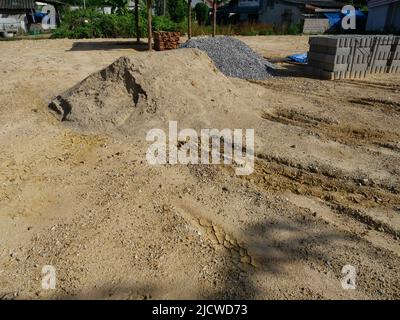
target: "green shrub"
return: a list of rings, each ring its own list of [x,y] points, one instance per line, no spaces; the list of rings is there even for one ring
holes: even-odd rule
[[[109,14],[104,14],[93,9],[82,9],[64,13],[60,27],[53,31],[52,36],[54,38],[106,38],[129,37],[135,37],[135,18],[132,12],[125,15]],[[146,36],[147,18],[142,16],[140,20],[140,24],[142,31],[142,36]]]
[[[84,38],[101,38],[136,37],[135,30],[135,16],[131,11],[124,15],[110,14],[105,14],[93,9],[82,9],[73,11],[67,11],[63,14],[61,26],[52,32],[52,38],[71,38],[75,39]],[[263,24],[243,23],[235,25],[217,25],[217,35],[262,35],[285,34],[300,34],[300,26],[296,25],[289,26],[285,31],[282,27]],[[182,35],[186,33],[187,29],[187,17],[184,17],[180,22],[176,22],[167,16],[154,16],[152,20],[153,31],[179,31]],[[204,25],[197,23],[192,23],[192,36],[199,36],[210,35],[212,30],[210,25]],[[145,6],[139,8],[141,37],[147,37],[147,14]]]
[[[301,30],[299,25],[290,25],[287,29],[285,33],[291,35],[296,35],[301,33]]]
[[[152,26],[154,31],[175,31],[179,28],[179,24],[173,21],[169,18],[165,16],[154,16],[152,20]]]
[[[169,16],[171,20],[177,23],[179,23],[183,21],[186,16],[187,10],[187,5],[185,0],[167,0],[167,7]]]
[[[208,21],[210,8],[204,3],[200,2],[196,4],[194,8],[195,16],[198,24],[201,25],[205,25]]]

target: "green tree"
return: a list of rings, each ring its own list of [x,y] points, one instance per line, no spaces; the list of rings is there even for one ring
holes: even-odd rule
[[[204,3],[200,2],[196,4],[194,8],[196,19],[199,25],[205,25],[208,19],[209,13],[209,7]]]
[[[109,6],[111,7],[111,11],[113,14],[116,13],[122,15],[123,15],[127,14],[128,10],[128,0],[108,0],[104,1],[104,3],[105,6]]]
[[[186,9],[187,5],[185,0],[168,0],[167,3],[167,7],[168,13],[171,19],[175,22],[179,23],[183,21],[186,16]]]
[[[166,15],[167,11],[166,4],[167,4],[167,0],[154,0],[154,9],[155,15],[159,16],[164,15]]]

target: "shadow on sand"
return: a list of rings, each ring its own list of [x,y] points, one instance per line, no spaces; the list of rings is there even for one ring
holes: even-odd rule
[[[128,40],[114,40],[112,41],[78,41],[74,42],[70,50],[68,51],[86,51],[101,50],[105,51],[112,50],[127,49],[131,49],[137,51],[147,51],[147,43],[143,42],[136,43],[136,41]]]
[[[257,275],[272,277],[278,280],[287,276],[287,266],[297,262],[303,262],[323,265],[336,255],[333,250],[324,250],[328,247],[334,247],[346,240],[343,234],[326,230],[318,230],[318,228],[309,228],[310,221],[301,219],[290,219],[268,220],[250,225],[245,231],[249,252],[257,257],[257,267],[241,264],[236,258],[232,258],[228,251],[220,258],[227,262],[222,269],[216,270],[209,280],[216,282],[214,276],[218,275],[218,280],[213,290],[210,286],[207,290],[200,289],[197,294],[199,299],[253,299],[261,297],[268,298],[268,292],[260,292],[254,282]],[[84,292],[72,297],[68,295],[56,297],[60,299],[141,299],[153,299],[165,295],[165,291],[153,283],[143,283],[136,286],[122,283],[113,285],[108,283],[102,284],[92,291]]]

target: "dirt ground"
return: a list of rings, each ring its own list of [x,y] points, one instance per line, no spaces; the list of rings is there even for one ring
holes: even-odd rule
[[[106,67],[121,56],[156,59],[142,51],[146,45],[133,48],[130,40],[28,40],[0,42],[0,299],[212,299],[216,298],[271,299],[400,299],[400,75],[384,74],[371,76],[362,80],[323,81],[302,77],[287,64],[280,64],[280,76],[264,81],[225,79],[235,90],[228,94],[214,84],[213,89],[198,86],[202,94],[195,98],[215,102],[217,107],[236,100],[244,117],[231,118],[228,109],[226,120],[244,127],[253,121],[256,128],[256,157],[254,174],[238,177],[230,165],[178,165],[152,166],[146,163],[146,136],[125,136],[102,133],[83,133],[58,121],[47,109],[50,101],[92,73]],[[238,37],[267,58],[282,58],[292,53],[306,51],[308,38],[303,36]],[[41,285],[44,265],[55,266],[57,283],[55,290],[44,290]],[[356,289],[347,291],[341,286],[342,268],[347,265],[354,266]],[[160,77],[170,72],[172,78],[180,74],[172,66],[160,73]],[[178,93],[186,80],[196,88],[192,79],[176,79]],[[199,68],[197,77],[206,77]],[[155,89],[160,84],[154,76]]]

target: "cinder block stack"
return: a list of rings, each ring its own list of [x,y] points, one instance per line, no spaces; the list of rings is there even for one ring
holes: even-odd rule
[[[319,70],[323,78],[332,79],[355,78],[365,76],[368,64],[368,57],[370,53],[370,47],[371,39],[353,36],[329,36],[327,37],[320,37],[310,38],[309,65]]]
[[[375,44],[372,48],[372,53],[371,60],[369,68],[369,73],[383,73],[387,72],[387,65],[391,54],[391,50],[394,38],[394,35],[383,35],[379,36],[374,36],[374,40]]]
[[[312,73],[323,79],[335,79],[358,78],[364,77],[370,73],[394,72],[400,69],[400,48],[399,37],[395,37],[391,35],[341,35],[339,36],[327,36],[311,37],[309,41],[310,47],[308,55],[308,63]]]
[[[387,72],[390,73],[400,73],[400,36],[398,36],[393,39],[392,49],[391,50],[391,54],[388,61],[387,68]]]
[[[353,78],[364,77],[367,71],[368,63],[368,57],[370,56],[371,38],[369,37],[345,36],[324,36],[322,37],[313,37],[309,39],[310,49],[308,59],[309,66],[313,67],[315,73],[319,73],[322,78],[327,79],[334,79]]]
[[[160,51],[174,49],[178,48],[179,46],[180,33],[178,32],[155,32],[153,33],[154,41],[154,49],[158,51]]]
[[[316,18],[306,18],[304,19],[303,28],[303,33],[306,34],[314,34],[323,33],[327,31],[330,27],[329,20],[326,18],[320,18],[322,19]]]

